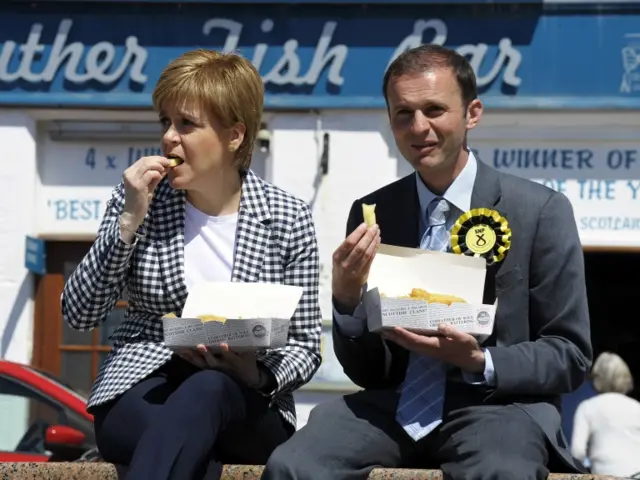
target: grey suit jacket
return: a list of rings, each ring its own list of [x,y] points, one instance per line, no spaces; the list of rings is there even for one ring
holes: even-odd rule
[[[584,382],[592,361],[592,352],[582,250],[571,205],[565,196],[537,183],[499,172],[478,160],[478,170],[471,201],[471,208],[493,208],[507,218],[512,232],[512,247],[503,261],[488,268],[485,282],[484,303],[492,303],[499,298],[494,333],[484,343],[492,356],[497,384],[495,388],[468,384],[462,378],[460,370],[453,367],[449,369],[445,397],[445,412],[465,407],[487,404],[519,404],[541,427],[556,450],[569,466],[575,468],[575,462],[570,455],[561,429],[560,396],[575,390]],[[419,204],[413,173],[354,202],[348,219],[347,236],[363,221],[361,203],[376,204],[376,213],[383,244],[418,248]],[[343,336],[334,320],[334,350],[348,377],[356,384],[367,389],[396,388],[403,381],[408,359],[407,351],[389,342],[392,360],[389,372],[385,375],[385,350],[380,335],[368,332],[356,339]]]

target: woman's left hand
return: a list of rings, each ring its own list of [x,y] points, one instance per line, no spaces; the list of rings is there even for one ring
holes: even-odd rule
[[[225,373],[241,381],[250,387],[256,387],[260,385],[261,377],[255,354],[253,351],[239,353],[232,351],[227,344],[221,344],[214,349],[208,348],[204,345],[199,345],[194,349],[180,352],[180,356],[201,368],[206,369],[214,369]]]

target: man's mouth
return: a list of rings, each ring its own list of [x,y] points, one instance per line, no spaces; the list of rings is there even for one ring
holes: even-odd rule
[[[426,142],[416,143],[412,144],[412,148],[419,151],[428,150],[432,149],[438,146],[438,142],[432,141],[428,141],[430,142]]]

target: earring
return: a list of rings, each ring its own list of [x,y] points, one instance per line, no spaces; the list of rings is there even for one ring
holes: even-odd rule
[[[237,149],[233,146],[231,144],[228,148],[229,152],[234,153],[236,150]]]

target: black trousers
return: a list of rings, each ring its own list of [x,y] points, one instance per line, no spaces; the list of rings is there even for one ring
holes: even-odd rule
[[[269,399],[252,390],[241,385],[226,374],[213,370],[202,370],[175,356],[167,364],[111,402],[93,408],[97,445],[105,461],[121,465],[128,465],[125,478],[134,480],[195,479],[219,479],[224,463],[264,464],[276,447],[290,438],[294,430],[277,412],[269,407]]]

